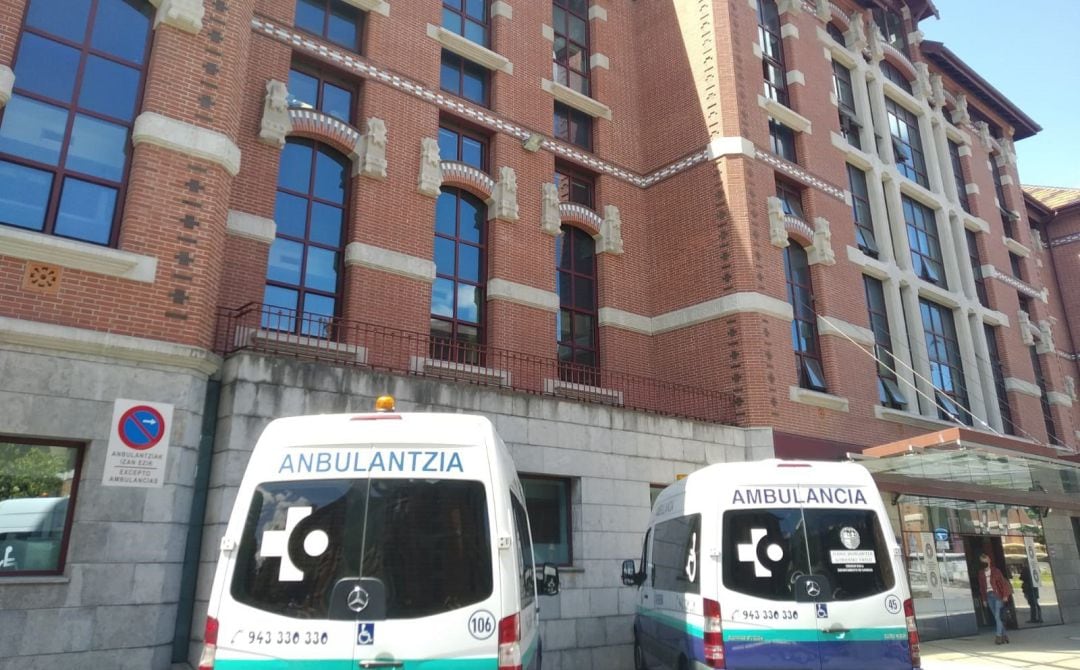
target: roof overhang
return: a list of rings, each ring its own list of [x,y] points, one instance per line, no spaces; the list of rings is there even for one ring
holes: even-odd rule
[[[857,0],[862,6],[870,8],[875,7],[899,11],[900,7],[906,5],[911,13],[913,20],[917,22],[932,16],[940,19],[940,15],[932,0]]]
[[[1013,140],[1020,140],[1033,136],[1043,128],[1032,119],[975,71],[940,42],[925,40],[920,45],[920,52],[962,86],[973,93],[982,101],[1003,117],[1015,130]]]
[[[1062,471],[1070,471],[1080,476],[1080,464],[1069,459],[1078,457],[1074,452],[1045,447],[1028,441],[961,428],[950,428],[870,448],[848,455],[869,469],[880,489],[899,493],[976,501],[989,501],[1036,507],[1047,507],[1080,512],[1080,491],[1066,490]]]

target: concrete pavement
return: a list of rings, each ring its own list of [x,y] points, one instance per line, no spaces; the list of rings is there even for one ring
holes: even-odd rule
[[[1080,670],[1080,624],[1071,624],[1028,629],[1008,632],[1012,644],[995,646],[992,631],[978,636],[939,640],[922,644],[922,665],[924,670],[994,670],[1004,668],[1020,668],[1026,670]]]

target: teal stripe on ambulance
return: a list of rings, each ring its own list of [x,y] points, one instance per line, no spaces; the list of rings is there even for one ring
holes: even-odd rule
[[[214,666],[215,670],[339,670],[356,668],[357,660],[348,659],[293,660],[271,659],[246,660],[234,659],[218,659]],[[491,670],[497,666],[497,657],[487,657],[489,658],[437,660],[404,660],[403,670]]]
[[[864,628],[853,629],[844,633],[826,633],[815,628],[783,629],[766,629],[762,628],[742,629],[725,627],[723,633],[724,642],[813,642],[820,641],[833,642],[854,641],[858,642],[908,640],[907,627],[896,627]],[[703,628],[681,618],[653,610],[639,607],[638,614],[652,619],[664,625],[699,638],[703,637]]]

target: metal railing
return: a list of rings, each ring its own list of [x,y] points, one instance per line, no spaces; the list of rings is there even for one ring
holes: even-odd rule
[[[215,352],[225,357],[243,350],[349,367],[360,367],[391,373],[459,382],[536,395],[544,395],[714,423],[730,423],[734,418],[735,405],[731,393],[674,383],[635,374],[584,365],[504,349],[356,321],[297,312],[251,302],[239,308],[220,308],[215,338]]]

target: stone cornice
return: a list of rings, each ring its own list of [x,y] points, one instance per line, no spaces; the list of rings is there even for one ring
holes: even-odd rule
[[[436,41],[444,48],[453,53],[463,57],[484,67],[489,70],[513,74],[513,64],[504,56],[445,28],[431,24],[427,24],[427,35]]]

